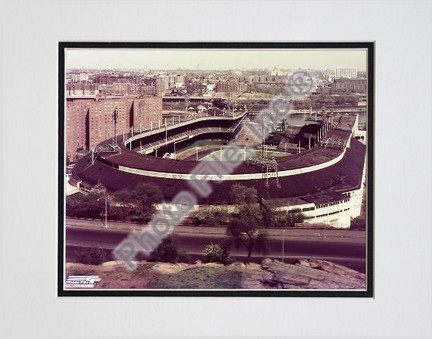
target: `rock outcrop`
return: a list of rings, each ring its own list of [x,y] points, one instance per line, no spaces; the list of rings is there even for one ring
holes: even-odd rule
[[[364,289],[366,285],[365,275],[341,265],[322,260],[310,260],[302,259],[293,264],[283,263],[277,260],[266,258],[259,264],[253,263],[247,264],[236,262],[227,266],[216,263],[207,263],[197,262],[193,264],[177,263],[179,264],[163,263],[137,262],[138,268],[133,271],[128,271],[121,262],[108,262],[98,266],[67,263],[67,275],[98,275],[101,279],[96,288],[138,288],[142,289],[151,288],[167,289],[172,288],[181,289],[185,288],[190,289],[198,288],[203,289],[236,289],[240,288],[247,289],[309,289],[330,290],[353,289]]]
[[[349,268],[328,261],[320,260],[300,260],[295,264],[286,264],[276,260],[270,259],[264,259],[261,265],[253,265],[243,271],[244,272],[242,284],[244,288],[261,289],[277,288],[282,289],[363,289],[366,287],[365,280],[365,275]]]

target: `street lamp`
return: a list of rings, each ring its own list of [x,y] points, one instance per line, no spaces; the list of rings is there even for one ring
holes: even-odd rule
[[[107,229],[108,225],[107,219],[108,207],[108,202],[107,195],[105,195],[105,226]]]
[[[107,216],[108,212],[108,203],[107,194],[105,194],[104,197],[104,227],[107,228],[108,226]],[[101,198],[98,198],[97,201],[100,201]]]
[[[182,141],[181,139],[180,141],[178,141],[174,142],[173,146],[175,147],[173,149],[174,153],[174,159],[176,159],[176,144]]]
[[[167,118],[165,118],[165,141],[167,144]]]
[[[285,251],[284,247],[286,246],[284,246],[285,232],[285,228],[282,232],[282,261],[284,264]]]

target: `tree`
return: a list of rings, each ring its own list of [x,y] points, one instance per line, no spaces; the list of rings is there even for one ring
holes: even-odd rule
[[[305,220],[305,215],[298,210],[292,210],[288,212],[282,211],[277,211],[276,206],[270,202],[266,202],[263,209],[263,216],[265,227],[294,227],[296,223],[301,223]]]
[[[256,189],[252,187],[248,187],[240,184],[236,184],[231,187],[231,195],[236,205],[238,211],[227,228],[227,234],[236,248],[245,247],[248,252],[246,263],[249,263],[253,251],[260,251],[265,253],[267,250],[267,234],[259,229],[263,222],[263,216],[258,201],[258,195]]]
[[[290,227],[294,227],[296,223],[303,223],[303,222],[305,218],[304,214],[297,211],[292,211],[288,212],[276,213],[274,218],[272,227],[280,227],[285,228]]]
[[[224,225],[228,224],[230,215],[226,208],[219,206],[217,207],[213,207],[206,209],[199,209],[191,214],[190,218],[195,226],[217,226]]]
[[[144,183],[140,183],[131,190],[126,189],[119,191],[114,194],[115,199],[119,202],[129,205],[130,209],[129,214],[131,214],[133,219],[138,220],[143,220],[148,221],[155,212],[155,204],[163,202],[163,196],[160,190],[157,186],[150,184]]]
[[[160,190],[157,186],[151,184],[143,183],[139,183],[132,191],[132,197],[133,201],[137,203],[140,207],[142,213],[147,213],[154,214],[154,205],[163,201],[163,196]]]
[[[93,187],[92,192],[97,193],[103,195],[103,194],[107,194],[107,190],[105,186],[99,181],[98,181],[96,185]]]
[[[151,253],[149,257],[149,261],[153,261],[173,263],[181,262],[188,263],[192,263],[193,261],[190,255],[183,251],[179,250],[177,239],[173,236],[169,236],[163,240],[157,248]]]
[[[179,256],[178,244],[175,238],[170,236],[163,240],[157,248],[151,253],[150,258],[151,261],[158,261],[165,262],[174,263],[178,262]]]
[[[298,210],[293,210],[284,215],[281,221],[282,223],[281,227],[294,227],[296,223],[303,223],[304,219],[305,219],[305,215]]]
[[[365,216],[359,216],[351,220],[351,224],[350,229],[357,230],[365,230],[366,228],[366,219],[363,217]]]
[[[257,203],[258,201],[258,197],[256,189],[253,187],[249,187],[239,184],[235,184],[231,187],[231,191],[230,194],[235,204],[240,205]]]
[[[84,248],[79,251],[79,252],[77,256],[77,261],[84,264],[91,265],[99,265],[108,260],[109,258],[106,251],[104,249],[98,248]]]
[[[94,218],[100,218],[104,213],[105,203],[104,198],[105,200],[105,195],[97,191],[93,191],[86,194],[80,193],[76,193],[72,195],[66,197],[66,215],[73,217]]]
[[[262,222],[262,216],[260,208],[257,204],[244,204],[239,206],[237,216],[235,217],[227,228],[227,233],[236,248],[245,247],[248,252],[246,260],[246,263],[249,263],[253,251],[259,251],[265,253],[267,252],[267,234],[264,232],[258,229]]]
[[[230,264],[232,261],[230,258],[230,240],[228,239],[218,244],[214,244],[212,243],[206,246],[204,250],[205,256],[206,256],[205,261],[208,262],[213,262],[220,263],[226,265]]]
[[[116,191],[114,194],[114,199],[119,202],[126,203],[130,203],[132,200],[132,196],[131,191],[126,189],[121,189],[123,190]]]
[[[223,254],[223,251],[221,246],[220,245],[211,243],[205,247],[204,251],[206,258],[205,262],[220,262],[222,258]]]

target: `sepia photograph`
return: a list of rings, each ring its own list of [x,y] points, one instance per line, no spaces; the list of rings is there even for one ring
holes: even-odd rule
[[[374,42],[299,42],[295,43],[223,42],[182,43],[156,42],[59,42],[59,109],[58,296],[150,296],[373,297],[373,205]]]

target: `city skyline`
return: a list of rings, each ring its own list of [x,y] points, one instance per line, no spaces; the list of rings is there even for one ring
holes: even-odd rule
[[[326,49],[314,50],[293,50],[270,49],[262,50],[250,49],[246,50],[228,49],[168,49],[164,50],[158,49],[66,49],[66,70],[81,68],[102,70],[106,69],[125,70],[175,70],[179,69],[196,70],[238,70],[271,69],[275,68],[282,69],[334,69],[340,67],[355,67],[358,71],[363,72],[367,70],[367,51],[360,49],[352,49],[330,50]]]

